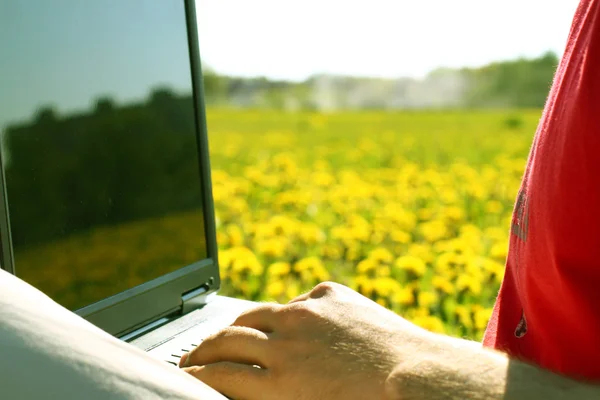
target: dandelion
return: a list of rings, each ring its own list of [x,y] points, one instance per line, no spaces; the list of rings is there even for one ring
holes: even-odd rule
[[[367,275],[376,271],[378,265],[377,261],[370,258],[365,259],[360,262],[359,262],[356,268],[357,273],[361,275]]]
[[[438,297],[436,293],[429,291],[421,291],[418,295],[418,301],[417,301],[419,305],[420,306],[425,308],[430,307],[438,303]]]
[[[289,274],[291,270],[291,265],[287,262],[275,262],[268,267],[268,274],[274,277],[283,277]]]
[[[473,326],[473,321],[472,319],[470,310],[468,310],[466,306],[461,305],[457,305],[455,309],[455,312],[458,318],[459,324],[468,329],[472,328]]]
[[[229,224],[225,229],[226,234],[228,239],[227,242],[230,246],[235,247],[242,246],[244,243],[244,236],[239,226]]]
[[[393,255],[392,254],[388,249],[384,248],[378,248],[374,250],[373,250],[368,254],[368,258],[376,263],[391,263],[394,259]]]
[[[442,239],[447,236],[448,232],[447,228],[444,222],[440,220],[435,220],[427,222],[421,224],[420,227],[421,232],[426,240],[430,242],[434,242],[438,240]]]
[[[411,287],[400,287],[396,292],[392,294],[391,299],[392,297],[392,303],[395,304],[404,306],[413,305],[415,302],[415,298],[413,290]]]
[[[490,213],[491,214],[499,214],[503,211],[503,207],[502,203],[496,200],[490,200],[486,202],[485,207],[486,212]]]
[[[459,276],[456,282],[456,287],[458,291],[466,290],[467,291],[474,295],[480,295],[482,288],[482,282],[476,278],[468,274],[464,273]]]
[[[278,298],[283,294],[285,293],[286,288],[284,282],[280,280],[275,280],[269,282],[266,289],[267,294],[266,292],[267,297],[272,298]]]
[[[288,245],[288,241],[286,238],[278,237],[275,237],[260,241],[256,245],[258,253],[268,257],[277,258],[283,257],[285,255]]]
[[[474,325],[477,330],[484,330],[487,326],[489,320],[492,314],[492,308],[484,308],[479,305],[473,305],[473,315]]]
[[[374,279],[373,286],[373,291],[380,296],[387,297],[391,296],[395,293],[400,292],[401,288],[400,284],[395,280],[391,278],[387,277],[380,277]]]
[[[392,240],[395,242],[405,244],[410,243],[411,239],[411,235],[403,231],[399,230],[393,230],[390,235]]]
[[[396,260],[395,265],[398,269],[411,272],[418,276],[422,276],[426,270],[426,266],[424,262],[420,259],[416,257],[412,256],[401,256]]]
[[[501,260],[505,260],[507,256],[508,252],[508,242],[506,239],[501,241],[497,242],[491,247],[490,252],[490,256],[497,259]]]
[[[432,277],[432,281],[431,282],[433,287],[444,293],[448,295],[450,295],[454,294],[455,290],[454,286],[450,281],[450,280],[443,276],[439,275],[436,275]]]
[[[413,318],[411,322],[418,326],[431,332],[444,334],[446,331],[444,324],[438,317],[434,316],[421,316]]]

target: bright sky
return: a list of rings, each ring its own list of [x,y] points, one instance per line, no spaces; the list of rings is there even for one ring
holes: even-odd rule
[[[520,56],[535,57],[551,49],[561,56],[578,0],[371,0],[365,1],[345,0],[298,0],[294,1],[270,0],[196,0],[198,16],[201,52],[204,61],[218,72],[241,76],[256,76],[300,80],[316,73],[325,73],[389,77],[408,76],[419,77],[440,66],[457,67],[483,65],[492,61],[516,58]]]

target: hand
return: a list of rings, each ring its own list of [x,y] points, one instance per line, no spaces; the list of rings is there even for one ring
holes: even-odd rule
[[[265,304],[244,313],[231,326],[208,338],[180,361],[186,371],[227,396],[243,400],[265,399],[345,399],[386,398],[386,390],[390,396],[396,392],[384,385],[395,367],[407,360],[413,362],[412,349],[423,348],[422,344],[431,342],[437,336],[426,332],[372,301],[344,286],[332,283],[321,283],[308,293],[293,300],[286,305]]]

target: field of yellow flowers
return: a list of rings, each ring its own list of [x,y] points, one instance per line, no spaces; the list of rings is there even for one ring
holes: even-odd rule
[[[350,112],[327,114],[266,111],[238,111],[211,109],[208,113],[220,263],[225,294],[247,298],[285,302],[324,280],[333,280],[348,285],[428,330],[479,340],[486,325],[504,270],[511,213],[540,110],[512,112]]]
[[[326,279],[343,283],[429,330],[479,340],[486,325],[504,270],[511,213],[540,110],[512,112],[346,112],[330,114],[208,109],[208,117],[213,183],[223,294],[255,300],[285,302]],[[98,229],[15,253],[20,276],[69,308],[74,309],[156,277],[156,269],[170,271],[204,257],[204,249],[196,234],[202,219],[199,209],[183,213]]]

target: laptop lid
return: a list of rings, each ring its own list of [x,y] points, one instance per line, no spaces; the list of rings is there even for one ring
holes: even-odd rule
[[[114,335],[122,335],[160,318],[181,312],[185,299],[218,290],[219,279],[208,149],[194,0],[103,0],[91,2],[72,0],[22,2],[10,0],[0,3],[0,53],[3,57],[0,78],[0,124],[2,151],[2,173],[0,217],[1,267],[30,283],[61,304]]]

